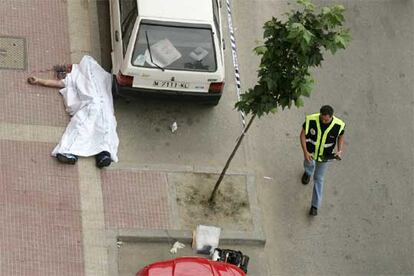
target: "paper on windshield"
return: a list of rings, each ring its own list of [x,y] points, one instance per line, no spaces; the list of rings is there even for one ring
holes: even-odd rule
[[[154,65],[153,62],[156,63],[159,66],[164,68],[180,58],[181,58],[181,54],[168,39],[163,39],[154,44],[150,46],[153,63],[151,59],[148,49],[145,53],[146,58],[146,62],[151,65]]]
[[[134,63],[134,65],[143,66],[145,63],[146,57],[144,57],[146,56],[141,54],[139,55],[135,58],[133,65]]]
[[[197,61],[200,61],[208,55],[208,51],[201,47],[198,47],[191,52],[189,53],[190,57]]]

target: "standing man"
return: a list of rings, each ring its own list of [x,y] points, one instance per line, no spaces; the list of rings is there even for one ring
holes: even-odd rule
[[[313,173],[314,185],[311,206],[309,214],[312,216],[316,216],[321,204],[323,193],[323,188],[324,176],[329,164],[328,159],[332,159],[332,157],[341,158],[344,141],[344,133],[345,123],[337,117],[333,116],[334,112],[332,107],[328,105],[321,106],[320,112],[306,116],[306,119],[300,134],[301,145],[304,155],[304,173],[302,177],[302,183],[305,185],[309,183]],[[336,153],[333,153],[336,144],[337,145],[337,149]]]

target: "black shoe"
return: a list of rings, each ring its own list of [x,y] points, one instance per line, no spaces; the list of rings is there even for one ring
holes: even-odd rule
[[[306,172],[304,172],[301,180],[303,182],[301,183],[305,185],[308,184],[310,181],[310,175],[306,174]]]
[[[110,153],[106,151],[103,151],[95,156],[96,162],[96,166],[101,169],[101,168],[109,166],[111,163],[112,162]]]
[[[56,156],[57,160],[62,163],[74,165],[77,162],[78,158],[76,155],[70,154],[62,154],[58,153]]]
[[[312,216],[317,216],[317,208],[313,206],[310,208],[309,215]]]

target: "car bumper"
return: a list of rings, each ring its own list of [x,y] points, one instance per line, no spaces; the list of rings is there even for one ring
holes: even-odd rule
[[[120,86],[117,82],[115,76],[113,79],[113,89],[112,93],[116,96],[124,96],[133,97],[142,96],[147,97],[166,98],[178,100],[183,100],[194,101],[198,102],[205,103],[217,104],[221,97],[222,93],[205,93],[201,92],[181,91],[168,90],[152,89],[147,89],[134,87]]]

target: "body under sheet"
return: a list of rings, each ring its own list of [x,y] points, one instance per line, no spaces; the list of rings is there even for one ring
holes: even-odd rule
[[[113,101],[111,89],[112,85],[112,76],[107,72],[90,56],[84,56],[79,64],[74,64],[71,71],[64,80],[65,86],[60,92],[64,99],[66,110],[72,117],[60,141],[51,154],[55,156],[59,153],[63,154],[67,153],[86,157],[95,155],[103,151],[108,151],[111,155],[112,161],[117,162],[118,160],[117,153],[119,142],[118,136],[116,130],[117,123],[114,114]]]

